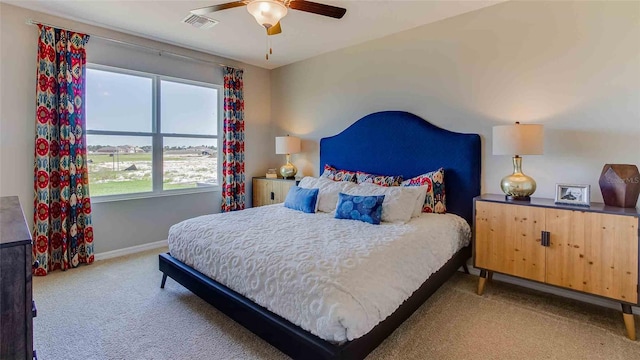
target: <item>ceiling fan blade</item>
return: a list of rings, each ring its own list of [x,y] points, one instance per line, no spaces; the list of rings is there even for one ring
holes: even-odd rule
[[[245,6],[248,1],[237,1],[233,2],[215,5],[205,7],[196,9],[189,11],[193,14],[203,16],[214,12],[228,9],[243,6]]]
[[[280,21],[273,26],[267,29],[267,33],[269,36],[279,34],[282,32]]]
[[[303,0],[294,0],[289,3],[289,8],[293,9],[330,17],[338,19],[342,18],[346,14],[346,9],[329,5],[317,3],[309,1]]]

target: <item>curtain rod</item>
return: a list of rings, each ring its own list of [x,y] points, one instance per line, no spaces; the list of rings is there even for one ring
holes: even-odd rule
[[[244,69],[232,66],[221,63],[205,60],[185,55],[180,54],[165,50],[143,45],[133,43],[125,41],[94,34],[89,34],[82,31],[77,31],[73,29],[58,26],[42,22],[35,21],[31,19],[27,19],[25,24],[35,26],[40,25],[47,26],[59,29],[81,33],[84,33],[93,37],[119,44],[140,48],[156,52],[160,55],[165,54],[176,57],[190,60],[203,63],[225,67],[229,67],[240,70]]]

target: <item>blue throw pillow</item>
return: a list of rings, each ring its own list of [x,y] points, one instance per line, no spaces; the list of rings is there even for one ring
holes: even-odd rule
[[[314,213],[316,212],[319,189],[309,189],[301,188],[295,185],[290,188],[285,200],[284,206],[291,209],[302,211],[306,213]]]
[[[381,223],[382,205],[385,197],[384,195],[372,196],[360,196],[348,195],[343,193],[339,193],[339,197],[334,218],[341,219],[349,219],[361,221],[376,225]]]

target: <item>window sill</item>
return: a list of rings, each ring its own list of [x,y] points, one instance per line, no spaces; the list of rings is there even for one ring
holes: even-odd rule
[[[160,192],[149,192],[139,193],[123,194],[99,196],[91,197],[91,202],[92,204],[113,202],[142,199],[184,195],[193,194],[215,192],[221,192],[221,186],[211,186],[209,187],[194,188],[184,189],[168,190]]]

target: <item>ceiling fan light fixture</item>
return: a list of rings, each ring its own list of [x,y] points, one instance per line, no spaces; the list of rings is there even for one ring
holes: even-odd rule
[[[258,23],[268,29],[278,23],[283,17],[287,15],[287,7],[282,2],[274,0],[254,0],[247,4],[247,11],[255,18]]]

